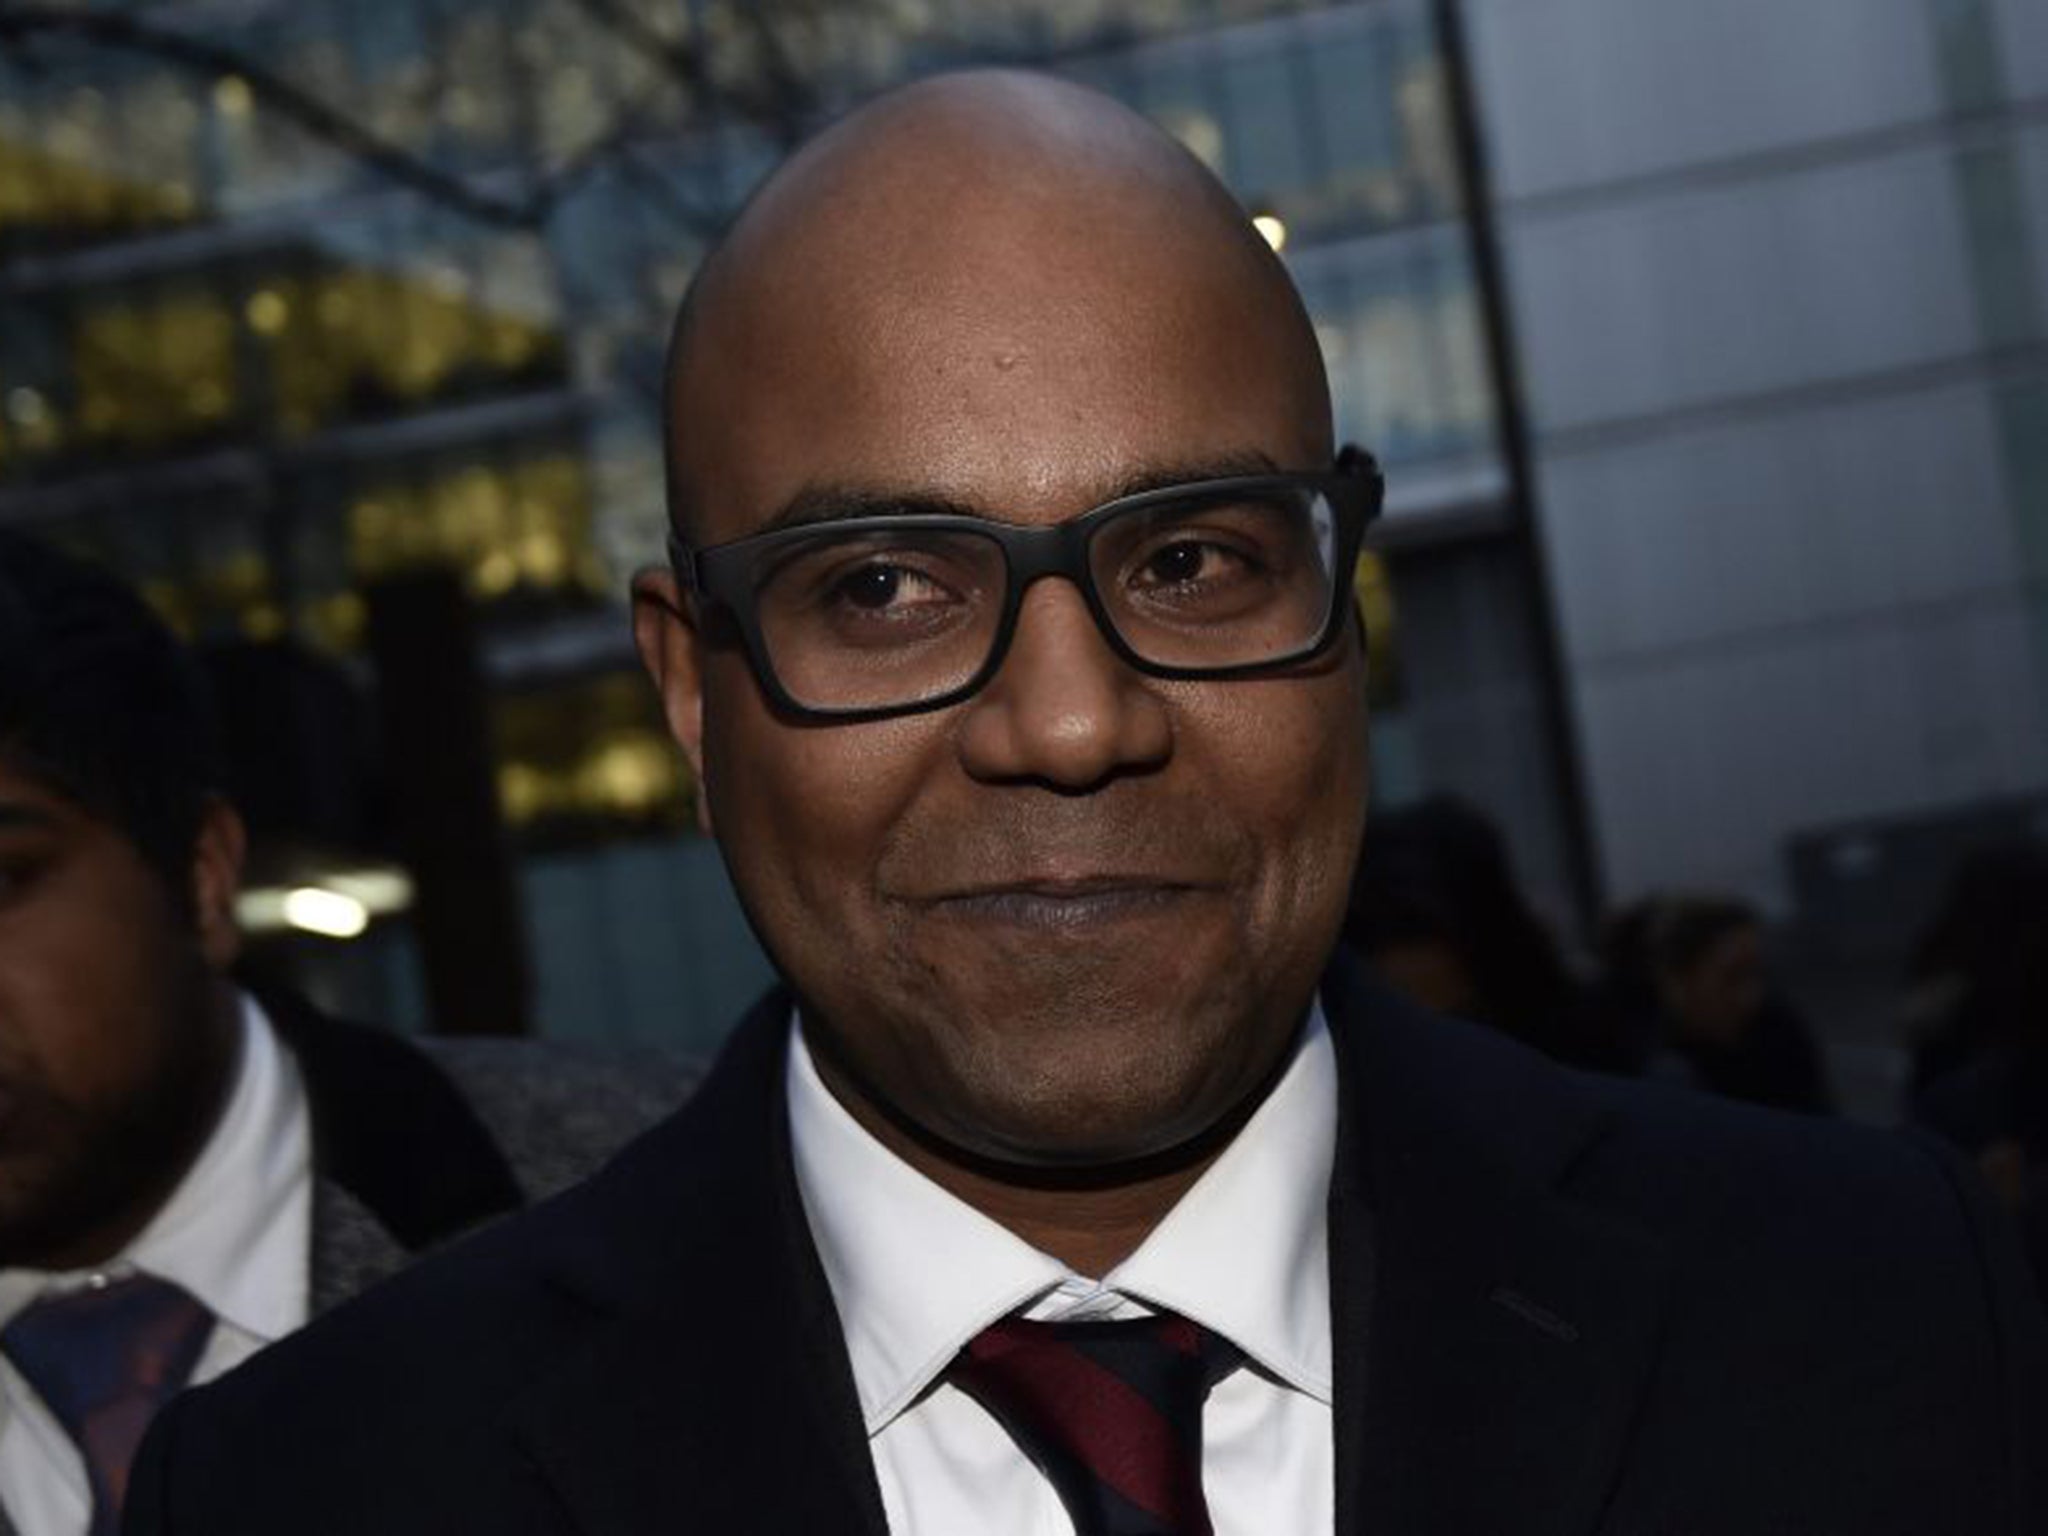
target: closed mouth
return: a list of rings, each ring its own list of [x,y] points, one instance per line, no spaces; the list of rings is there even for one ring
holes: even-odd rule
[[[1031,881],[981,886],[940,895],[923,903],[936,914],[974,921],[1051,930],[1073,930],[1158,913],[1205,888],[1191,883],[1147,877],[1109,876],[1070,880]]]

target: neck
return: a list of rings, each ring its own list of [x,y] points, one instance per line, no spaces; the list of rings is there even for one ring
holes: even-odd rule
[[[813,1060],[829,1092],[863,1128],[915,1170],[1043,1253],[1049,1254],[1079,1274],[1099,1280],[1135,1251],[1226,1148],[1265,1094],[1252,1094],[1245,1105],[1192,1143],[1152,1157],[1118,1165],[1080,1169],[1027,1167],[978,1158],[921,1134],[883,1110],[833,1063],[828,1053],[813,1052]]]
[[[1213,1162],[1220,1149],[1205,1152],[1198,1160],[1131,1177],[1126,1181],[1086,1188],[1046,1188],[1004,1181],[958,1165],[941,1164],[921,1168],[935,1181],[1042,1252],[1052,1255],[1077,1273],[1098,1280],[1135,1252]]]

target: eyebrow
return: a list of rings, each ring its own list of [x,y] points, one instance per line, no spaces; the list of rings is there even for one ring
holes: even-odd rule
[[[754,532],[759,534],[806,526],[900,516],[953,516],[1000,522],[986,508],[946,495],[854,485],[821,485],[801,489]],[[1113,485],[1098,505],[1151,491],[1215,480],[1281,473],[1278,464],[1264,452],[1245,450],[1197,460],[1147,466]]]

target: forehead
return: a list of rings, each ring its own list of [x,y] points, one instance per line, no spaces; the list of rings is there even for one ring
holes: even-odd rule
[[[1095,188],[1062,196],[1031,186],[979,196],[962,216],[929,223],[914,200],[882,199],[807,226],[802,237],[763,250],[742,277],[722,284],[678,380],[672,426],[698,536],[711,543],[757,530],[791,499],[820,484],[937,495],[1008,517],[1068,516],[1157,465],[1260,457],[1302,468],[1328,454],[1328,406],[1319,363],[1290,291],[1204,209],[1188,228],[1186,209],[1139,189]]]

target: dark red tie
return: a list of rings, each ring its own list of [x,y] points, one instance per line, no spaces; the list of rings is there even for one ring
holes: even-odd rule
[[[1211,1386],[1242,1360],[1237,1351],[1184,1318],[1164,1314],[1118,1322],[1042,1323],[1013,1318],[997,1323],[970,1342],[953,1367],[950,1380],[987,1408],[1046,1475],[1060,1495],[1080,1536],[1212,1536],[1201,1480],[1202,1407]]]
[[[155,1277],[140,1276],[42,1299],[21,1311],[0,1334],[0,1347],[81,1450],[94,1500],[89,1536],[112,1536],[117,1531],[130,1467],[151,1417],[188,1380],[215,1322],[211,1313],[178,1285]]]

